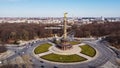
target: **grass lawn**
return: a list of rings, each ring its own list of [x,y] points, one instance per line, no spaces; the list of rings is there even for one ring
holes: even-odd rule
[[[47,52],[49,47],[52,46],[51,44],[47,43],[43,44],[42,44],[35,48],[34,52],[35,54],[39,54],[45,52]]]
[[[84,46],[80,46],[82,50],[81,53],[87,55],[91,57],[94,57],[96,53],[95,49],[88,45],[82,45]]]
[[[77,55],[76,54],[72,55],[63,55],[53,54],[54,53],[46,55],[45,55],[40,58],[42,58],[46,60],[57,62],[67,63],[74,62],[79,62],[87,60],[87,59]]]
[[[72,41],[68,42],[72,45],[76,45],[81,43],[80,42],[74,41]]]

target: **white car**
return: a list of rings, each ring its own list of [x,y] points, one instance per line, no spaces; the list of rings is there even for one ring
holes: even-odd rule
[[[23,55],[25,52],[22,52]]]
[[[0,61],[0,64],[2,64],[2,61]]]

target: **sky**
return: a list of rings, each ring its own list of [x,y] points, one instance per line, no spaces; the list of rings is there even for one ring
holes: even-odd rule
[[[101,17],[99,16],[108,17],[120,17],[120,0],[0,0],[0,17],[62,17],[64,12],[67,12],[68,14],[68,16],[73,17]]]

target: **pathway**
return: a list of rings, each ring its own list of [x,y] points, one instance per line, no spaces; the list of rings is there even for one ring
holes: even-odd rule
[[[53,52],[49,51],[47,52],[46,52],[38,54],[39,57],[50,54]]]

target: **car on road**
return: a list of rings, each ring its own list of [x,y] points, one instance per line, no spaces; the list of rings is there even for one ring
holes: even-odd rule
[[[41,68],[44,68],[43,64],[42,66],[41,64]]]
[[[41,61],[39,62],[43,63],[45,62]]]
[[[25,52],[22,52],[23,55]]]
[[[18,51],[13,51],[16,53]]]
[[[56,66],[52,67],[55,68],[59,68]]]
[[[30,45],[27,47],[32,47]]]
[[[0,61],[0,64],[2,64],[2,61]]]

